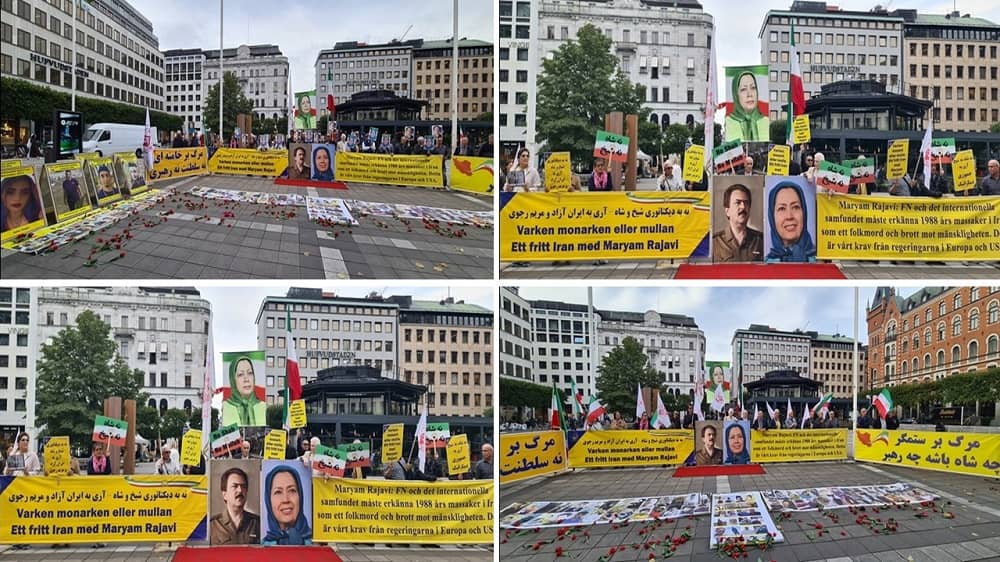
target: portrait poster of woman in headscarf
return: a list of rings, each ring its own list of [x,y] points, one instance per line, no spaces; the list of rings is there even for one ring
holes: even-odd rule
[[[261,510],[262,518],[262,544],[266,546],[297,545],[311,545],[313,535],[310,522],[312,510],[312,483],[309,468],[301,462],[276,460],[267,460],[262,463]]]
[[[770,139],[768,65],[740,67],[726,67],[726,90],[729,100],[723,104],[726,116],[725,123],[725,141],[740,140],[747,142],[766,142]]]
[[[224,352],[222,356],[228,387],[223,387],[222,421],[223,425],[237,424],[241,426],[261,426],[266,425],[265,380],[265,351],[249,351],[247,352]]]
[[[751,444],[750,439],[751,433],[748,421],[728,421],[724,423],[723,444],[723,464],[750,464],[751,460],[751,455],[750,450]]]
[[[767,201],[764,242],[765,262],[816,262],[816,189],[806,178],[799,176],[767,176],[765,187]]]

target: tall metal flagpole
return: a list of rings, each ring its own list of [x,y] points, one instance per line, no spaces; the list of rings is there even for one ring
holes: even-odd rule
[[[459,39],[458,34],[458,0],[454,0],[453,5],[453,42],[451,68],[451,92],[452,108],[451,139],[452,145],[456,150],[459,146],[458,131],[458,46]]]
[[[72,10],[73,12],[71,17],[72,21],[72,44],[73,46],[71,68],[71,111],[75,112],[76,92],[75,83],[76,85],[76,68],[77,50],[76,31],[77,9],[82,7],[78,7],[76,0],[74,0]]]
[[[588,319],[590,323],[590,332],[589,330],[590,340],[591,370],[591,380],[596,384],[598,359],[597,354],[596,331],[596,322],[594,318],[593,297],[593,288],[588,286]]]
[[[857,432],[858,395],[859,389],[859,290],[856,286],[854,289],[854,323],[853,370],[853,418],[852,431]]]
[[[223,86],[224,82],[223,71],[223,25],[224,19],[223,15],[224,7],[224,0],[220,0],[220,38],[219,61],[219,133],[218,133],[220,142],[224,142],[223,131]]]

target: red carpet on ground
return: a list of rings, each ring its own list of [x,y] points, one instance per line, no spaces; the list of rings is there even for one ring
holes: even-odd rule
[[[750,464],[746,465],[719,465],[697,466],[683,466],[676,468],[673,477],[701,477],[720,476],[743,475],[754,475],[765,474],[765,471],[761,465],[757,464]]]
[[[748,264],[681,264],[678,268],[674,279],[835,279],[847,279],[836,264],[824,263],[812,263],[792,264],[788,263],[774,264]]]
[[[172,562],[216,562],[222,560],[238,560],[242,562],[273,562],[277,559],[284,560],[295,560],[295,562],[344,562],[331,548],[324,546],[309,546],[303,547],[283,546],[279,547],[241,546],[191,547],[181,546],[177,550]]]
[[[308,180],[295,180],[284,178],[275,178],[274,183],[277,185],[286,185],[302,187],[311,187],[331,189],[349,189],[346,183],[337,181],[331,182],[319,182]]]

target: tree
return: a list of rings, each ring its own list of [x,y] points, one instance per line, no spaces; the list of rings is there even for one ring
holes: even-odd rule
[[[691,134],[692,141],[694,144],[703,146],[705,145],[704,138],[704,124],[700,123],[696,123]],[[713,123],[713,138],[714,142],[713,146],[719,146],[722,142],[722,126],[718,123]]]
[[[618,67],[618,59],[611,52],[612,41],[591,23],[578,30],[577,39],[562,44],[551,59],[543,61],[541,74],[538,78],[537,109],[537,140],[547,142],[551,151],[570,151],[572,160],[578,163],[590,160],[597,130],[604,128],[605,115],[613,110],[629,114],[639,114],[644,96],[644,86],[632,84]]]
[[[487,122],[492,123],[493,121],[493,112],[485,112],[478,115],[474,120],[475,121]]]
[[[188,418],[188,423],[192,429],[202,429],[202,422],[201,418],[202,412],[202,408],[193,408],[190,415]],[[209,431],[213,431],[219,428],[220,413],[218,409],[212,408],[211,417],[211,426]]]
[[[996,122],[998,123],[993,123],[990,128],[990,132],[993,133],[1000,133],[1000,122]]]
[[[244,95],[234,72],[225,72],[223,80],[223,134],[232,135],[236,126],[236,118],[238,114],[248,114],[253,112],[253,102]],[[214,82],[209,88],[203,104],[204,112],[202,121],[207,130],[218,132],[219,84]]]
[[[685,124],[670,124],[664,131],[663,136],[663,150],[664,154],[671,154],[675,153],[683,155],[686,149],[689,138],[693,144],[702,144],[700,143],[695,143],[691,132]]]
[[[551,404],[552,389],[545,386],[506,377],[500,377],[500,392],[501,406],[515,408],[527,407],[532,408],[548,408]]]
[[[660,388],[663,376],[651,366],[648,358],[638,340],[630,336],[625,338],[620,345],[614,347],[610,353],[603,359],[598,369],[596,387],[602,403],[608,412],[634,412],[636,404],[636,386]]]
[[[41,356],[36,367],[38,372],[36,423],[46,426],[45,434],[49,436],[69,435],[73,447],[89,448],[95,416],[103,413],[103,403],[106,398],[114,396],[136,400],[140,399],[140,388],[143,372],[131,369],[117,351],[117,346],[110,336],[110,326],[102,321],[93,311],[85,310],[77,316],[76,323],[63,329],[47,344],[41,346]]]
[[[770,141],[775,144],[785,144],[787,141],[787,120],[781,119],[770,121],[769,135],[770,133]]]
[[[272,405],[266,407],[266,422],[268,427],[272,429],[282,429],[284,420],[284,405]]]

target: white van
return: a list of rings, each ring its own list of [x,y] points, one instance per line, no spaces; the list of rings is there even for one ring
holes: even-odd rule
[[[142,152],[145,130],[144,125],[136,125],[112,123],[98,123],[90,126],[83,135],[83,152],[96,152],[103,156],[109,156],[116,152],[134,152],[137,157],[142,157]],[[153,145],[157,147],[157,127],[151,127],[151,132]]]

